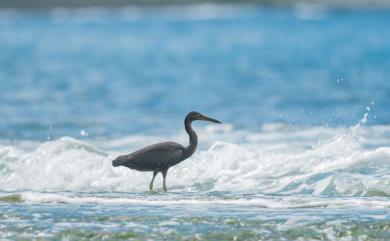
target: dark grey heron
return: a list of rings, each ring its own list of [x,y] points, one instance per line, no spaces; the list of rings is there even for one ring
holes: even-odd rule
[[[156,176],[161,171],[163,178],[163,187],[164,191],[167,191],[166,184],[166,177],[169,168],[177,164],[191,156],[196,150],[198,142],[198,138],[191,125],[193,121],[198,120],[208,121],[221,124],[221,122],[215,119],[203,115],[197,112],[189,112],[185,118],[185,129],[189,136],[189,145],[186,147],[174,142],[164,142],[145,147],[130,154],[117,157],[112,163],[113,167],[123,166],[140,171],[153,171],[153,176],[149,186],[150,190],[153,190],[153,183]]]

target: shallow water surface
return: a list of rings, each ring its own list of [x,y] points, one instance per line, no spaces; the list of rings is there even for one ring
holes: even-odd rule
[[[6,213],[2,214],[0,225],[5,226],[3,238],[22,238],[40,237],[44,239],[100,239],[141,239],[198,240],[230,240],[234,239],[245,240],[292,240],[300,238],[311,240],[357,239],[368,239],[387,240],[390,228],[389,213],[388,209],[327,208],[323,209],[314,208],[292,209],[286,209],[282,208],[270,209],[258,206],[246,205],[213,204],[167,205],[163,202],[152,204],[131,204],[127,205],[77,204],[70,205],[64,204],[49,205],[41,204],[31,204],[9,205]]]

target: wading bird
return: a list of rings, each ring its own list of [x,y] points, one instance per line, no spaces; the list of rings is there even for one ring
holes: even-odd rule
[[[193,121],[198,120],[208,121],[221,124],[221,122],[203,115],[197,112],[189,112],[185,118],[185,129],[189,136],[189,145],[186,147],[174,142],[165,142],[152,145],[141,149],[130,154],[117,157],[112,163],[113,167],[123,166],[140,171],[153,171],[153,176],[149,186],[150,190],[153,190],[153,183],[156,176],[161,171],[163,178],[163,187],[164,191],[167,191],[166,184],[166,177],[169,168],[177,164],[191,156],[196,150],[198,142],[198,138],[191,125]]]

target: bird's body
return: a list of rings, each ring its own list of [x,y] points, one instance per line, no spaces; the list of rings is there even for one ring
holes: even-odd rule
[[[185,151],[184,147],[177,143],[173,142],[164,142],[145,147],[130,154],[118,158],[124,160],[122,165],[134,170],[143,171],[157,171],[161,172],[178,163],[182,160]]]
[[[150,184],[150,189],[152,191],[154,179],[158,172],[161,172],[163,176],[163,187],[166,192],[166,186],[165,182],[168,169],[191,156],[196,151],[198,139],[196,134],[191,125],[192,121],[197,120],[205,120],[217,123],[222,123],[214,119],[202,115],[196,112],[190,112],[185,119],[185,128],[188,134],[189,134],[190,142],[189,146],[185,147],[175,142],[164,142],[145,147],[130,154],[121,156],[115,159],[112,163],[114,167],[121,166],[125,166],[131,169],[142,171],[153,171],[153,177]]]

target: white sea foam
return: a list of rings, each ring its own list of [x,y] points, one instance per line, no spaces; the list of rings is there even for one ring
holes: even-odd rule
[[[140,195],[136,193],[86,193],[56,192],[52,193],[44,192],[25,191],[12,194],[14,198],[17,194],[21,202],[32,203],[57,203],[80,204],[99,204],[120,205],[124,204],[147,205],[214,205],[253,206],[265,208],[314,208],[318,207],[327,208],[355,207],[366,208],[390,208],[390,203],[386,197],[376,197],[372,198],[358,197],[349,197],[327,198],[309,195],[287,196],[278,196],[258,195],[235,198],[223,195],[216,195],[212,196],[195,194],[187,195],[183,195],[183,193],[176,193],[169,195],[164,195],[149,193],[144,193]],[[10,197],[9,194],[0,192],[0,198],[5,198]]]
[[[295,194],[308,194],[324,196],[390,196],[390,126],[357,127],[352,130],[348,128],[327,128],[323,127],[301,128],[275,124],[265,126],[259,131],[250,131],[235,130],[231,125],[216,129],[207,127],[199,131],[200,149],[193,157],[170,169],[167,180],[170,191],[225,191],[249,193],[278,194],[288,195]],[[132,136],[115,140],[84,142],[68,137],[43,143],[31,149],[17,144],[0,145],[0,190],[13,192],[28,191],[48,192],[55,191],[90,192],[146,191],[152,174],[134,171],[123,167],[113,168],[110,161],[118,155],[133,150],[147,144],[166,139],[174,139],[184,144],[188,140],[183,131],[174,137]],[[155,188],[161,188],[161,176],[156,179]]]

